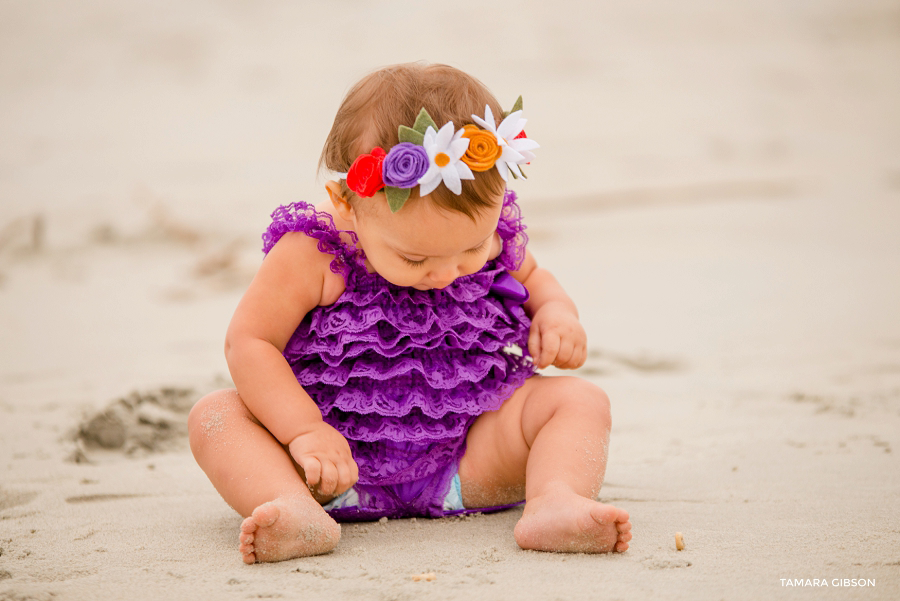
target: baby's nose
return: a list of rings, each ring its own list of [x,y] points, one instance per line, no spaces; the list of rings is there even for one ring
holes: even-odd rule
[[[439,266],[432,270],[430,277],[433,283],[436,288],[443,288],[451,284],[460,274],[459,267],[454,263],[448,263],[443,265]]]

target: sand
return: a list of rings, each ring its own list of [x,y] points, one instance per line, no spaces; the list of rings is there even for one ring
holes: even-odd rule
[[[453,3],[121,2],[49,3],[0,3],[0,600],[297,598],[372,599],[900,599],[900,208],[900,15],[895,2],[657,2]],[[490,516],[347,525],[333,554],[267,565],[244,566],[237,551],[238,516],[218,497],[190,455],[184,436],[185,409],[204,392],[230,384],[221,346],[229,317],[261,258],[259,237],[275,205],[323,195],[314,165],[337,104],[351,83],[374,66],[421,58],[449,62],[482,78],[502,100],[525,96],[529,135],[543,144],[526,182],[517,182],[535,256],[555,272],[579,305],[592,351],[580,374],[602,386],[612,398],[614,421],[604,499],[630,511],[635,537],[627,553],[605,556],[522,552],[511,535],[521,509]],[[683,533],[684,551],[675,550],[675,532]]]

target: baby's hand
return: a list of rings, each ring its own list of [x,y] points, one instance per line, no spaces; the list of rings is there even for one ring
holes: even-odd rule
[[[536,367],[543,368],[551,364],[561,369],[574,369],[584,365],[587,353],[587,339],[585,331],[572,309],[563,303],[557,302],[548,302],[540,307],[533,316],[529,337],[528,348]]]
[[[358,467],[352,456],[347,440],[336,430],[325,422],[317,422],[311,428],[294,438],[288,445],[291,456],[304,471],[308,487],[325,497],[336,496],[343,493],[356,483],[359,476]]]

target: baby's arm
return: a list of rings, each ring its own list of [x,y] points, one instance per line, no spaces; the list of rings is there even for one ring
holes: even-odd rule
[[[577,307],[549,270],[539,267],[530,251],[526,250],[526,256],[519,270],[512,272],[513,276],[529,290],[530,298],[524,305],[526,310],[532,317],[532,324],[529,336],[528,348],[536,366],[542,368],[552,365],[566,369],[576,369],[585,363],[587,352],[586,334],[579,321]]]
[[[308,485],[324,497],[341,494],[358,480],[358,471],[347,442],[341,434],[323,421],[320,410],[298,382],[282,353],[293,332],[307,313],[321,303],[331,257],[319,252],[313,239],[301,234],[286,234],[270,251],[237,308],[227,331],[225,349],[227,363],[239,394],[250,412],[282,444],[288,446],[291,455],[304,471]]]

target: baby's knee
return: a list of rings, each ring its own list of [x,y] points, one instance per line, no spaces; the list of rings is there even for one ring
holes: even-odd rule
[[[227,389],[213,392],[203,397],[195,403],[188,416],[188,428],[191,447],[196,448],[225,430],[228,420],[235,417],[235,413],[248,412],[235,389]]]
[[[563,403],[571,408],[590,415],[606,423],[611,424],[610,402],[608,396],[601,388],[590,381],[575,377],[565,377],[561,385],[561,391],[560,398]]]

